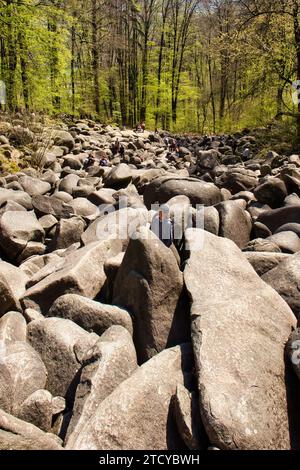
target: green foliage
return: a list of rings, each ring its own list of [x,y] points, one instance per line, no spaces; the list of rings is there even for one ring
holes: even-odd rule
[[[245,127],[264,126],[281,112],[296,112],[291,99],[291,83],[295,78],[296,52],[293,16],[273,13],[257,15],[249,19],[251,0],[242,2],[230,0],[209,1],[145,0],[54,0],[37,2],[33,0],[1,0],[0,5],[0,77],[7,85],[8,108],[12,111],[20,109],[57,115],[64,114],[94,118],[111,123],[134,125],[141,119],[144,108],[148,128],[162,127],[181,132],[231,132]],[[291,129],[294,124],[293,118],[285,118]]]

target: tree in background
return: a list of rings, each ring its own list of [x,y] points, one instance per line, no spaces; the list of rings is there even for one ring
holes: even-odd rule
[[[300,0],[75,0],[0,0],[0,78],[7,86],[7,105],[10,110],[23,110],[97,118],[103,121],[133,127],[140,121],[146,121],[149,128],[159,127],[180,131],[208,132],[213,131],[230,131],[250,126],[261,126],[273,119],[295,121],[300,137],[300,104],[292,102],[293,83],[300,79]]]

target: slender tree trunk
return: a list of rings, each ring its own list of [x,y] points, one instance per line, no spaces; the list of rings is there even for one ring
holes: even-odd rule
[[[12,0],[8,0],[7,3],[8,8],[7,17],[7,26],[8,30],[7,39],[8,61],[8,69],[7,92],[7,105],[10,110],[15,110],[17,105],[15,91],[15,73],[17,64],[16,45],[14,35],[13,18],[13,14],[12,7],[13,9],[13,4]]]
[[[293,16],[294,18],[294,33],[296,52],[296,58],[297,76],[297,80],[300,84],[300,31],[299,16],[298,18],[299,12],[299,8],[298,1],[294,0]],[[300,142],[300,98],[298,101],[298,111],[296,119],[297,127],[297,137]]]
[[[91,20],[92,28],[92,62],[94,85],[94,105],[97,116],[100,114],[100,89],[99,66],[99,54],[98,33],[97,10],[97,2],[94,0],[92,2],[92,7],[91,12],[92,16]]]
[[[75,76],[75,65],[76,61],[75,57],[76,49],[76,30],[74,25],[73,24],[71,31],[71,40],[72,44],[71,49],[72,49],[71,54],[72,52],[71,65],[71,80],[72,100],[72,112],[73,116],[75,116],[76,108],[76,99],[75,95],[76,93]]]

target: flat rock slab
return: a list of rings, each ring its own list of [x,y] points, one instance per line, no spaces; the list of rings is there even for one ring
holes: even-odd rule
[[[45,433],[34,425],[25,422],[0,410],[0,450],[22,450],[20,451],[29,450],[63,450],[61,446],[57,443],[56,437]]]
[[[289,307],[276,292],[262,281],[247,261],[244,254],[230,241],[204,232],[204,248],[200,251],[192,251],[185,270],[185,280],[192,302],[192,335],[200,395],[200,407],[205,428],[212,444],[223,449],[291,449],[293,437],[298,430],[290,429],[290,417],[287,410],[294,398],[288,393],[289,403],[287,397],[284,355],[284,348],[292,329],[296,327],[296,319]],[[200,235],[196,229],[186,234],[192,239]],[[295,390],[295,401],[299,400],[299,392]],[[300,443],[298,436],[298,448]]]
[[[51,274],[28,290],[26,292],[22,301],[25,308],[31,308],[39,310],[42,314],[47,314],[54,301],[61,296],[67,293],[78,294],[88,298],[95,298],[102,288],[105,282],[106,278],[104,271],[104,264],[107,259],[118,254],[121,250],[121,244],[116,240],[109,240],[101,242],[97,242],[68,255],[62,267],[57,271]]]
[[[126,310],[118,308],[117,306],[107,305],[86,298],[75,294],[67,294],[57,299],[51,308],[48,315],[50,317],[55,317],[69,319],[87,331],[95,333],[100,336],[111,327],[115,325],[120,325],[127,329],[132,336],[133,331],[131,315]]]
[[[170,405],[178,384],[183,384],[185,379],[184,375],[193,367],[193,361],[190,346],[185,345],[164,351],[149,361],[140,368],[127,380],[120,385],[101,403],[93,416],[83,428],[76,441],[67,449],[74,450],[168,450],[172,445],[169,426],[170,422]]]
[[[77,387],[72,419],[68,428],[68,433],[70,437],[67,442],[70,447],[76,441],[83,428],[96,412],[101,402],[109,396],[120,384],[131,376],[137,368],[137,360],[135,348],[130,334],[123,328],[119,326],[115,326],[106,331],[95,345],[93,349],[94,361],[91,360],[87,365],[83,367],[78,387]]]
[[[82,365],[82,358],[87,351],[92,348],[98,338],[97,335],[92,335],[86,332],[77,325],[71,321],[57,318],[49,318],[49,319],[33,321],[28,326],[28,340],[32,346],[39,352],[47,369],[48,374],[47,381],[47,387],[40,387],[40,389],[45,388],[51,392],[53,396],[58,396],[70,398],[73,394],[77,384],[76,379],[76,375]]]
[[[300,253],[290,256],[276,267],[268,272],[263,276],[263,280],[277,291],[290,307],[298,319],[300,318],[300,293],[299,289],[300,271]]]

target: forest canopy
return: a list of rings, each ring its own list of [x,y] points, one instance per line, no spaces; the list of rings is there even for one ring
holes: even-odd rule
[[[0,80],[6,84],[7,108],[12,111],[21,110],[95,118],[110,123],[134,127],[139,121],[146,121],[148,127],[157,127],[176,131],[207,132],[218,132],[264,125],[272,119],[287,119],[297,124],[300,136],[300,105],[291,97],[295,91],[293,85],[300,77],[300,2],[295,0],[69,0],[0,0]]]

